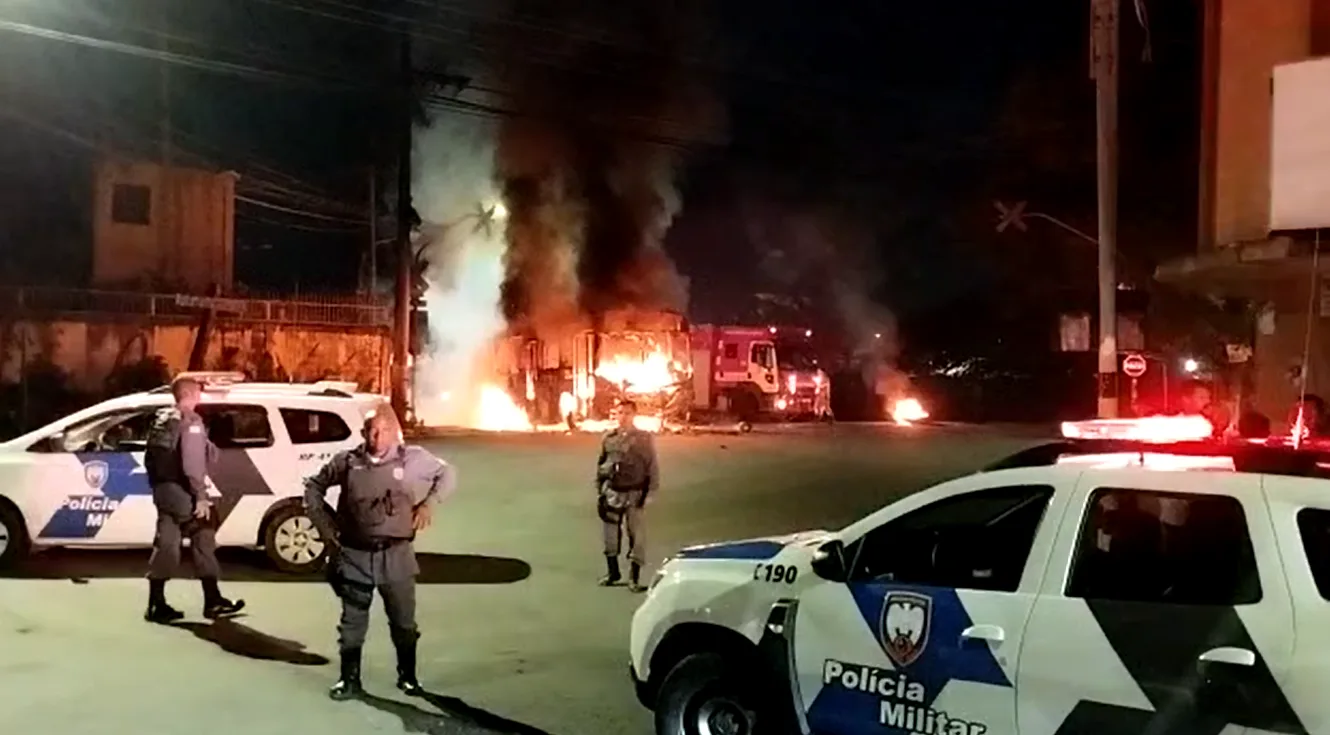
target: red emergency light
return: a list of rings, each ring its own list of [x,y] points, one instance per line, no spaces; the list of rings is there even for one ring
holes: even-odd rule
[[[1200,415],[1182,415],[1178,416],[1158,416],[1119,420],[1107,419],[1062,423],[1063,437],[1070,439],[1109,439],[1163,444],[1205,440],[1212,437],[1215,429],[1209,420]]]
[[[1058,457],[1057,465],[1083,465],[1098,469],[1120,469],[1136,467],[1164,471],[1189,471],[1193,470],[1228,471],[1235,471],[1235,461],[1229,456],[1181,455],[1163,453],[1141,452],[1115,452],[1115,453],[1080,455],[1063,455]]]

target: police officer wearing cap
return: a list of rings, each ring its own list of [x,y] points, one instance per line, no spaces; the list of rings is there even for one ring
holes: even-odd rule
[[[330,543],[328,578],[342,605],[338,629],[341,660],[341,677],[329,692],[333,699],[342,700],[361,695],[361,655],[367,632],[372,600],[376,589],[383,601],[397,658],[398,688],[411,696],[424,692],[415,675],[418,632],[416,621],[416,578],[419,568],[412,543],[416,533],[426,528],[432,520],[432,506],[455,489],[456,470],[421,447],[403,445],[401,425],[390,407],[383,405],[368,415],[363,428],[364,445],[338,454],[305,482],[305,508]],[[330,518],[325,510],[325,494],[332,487],[340,487],[336,510]]]
[[[607,573],[600,581],[601,586],[617,586],[622,580],[618,559],[623,535],[628,536],[629,588],[636,593],[644,590],[640,582],[642,567],[645,563],[645,507],[660,485],[654,435],[635,427],[636,405],[625,398],[617,403],[612,414],[618,425],[605,435],[597,464],[596,481],[599,515],[602,521],[603,544]]]
[[[172,391],[176,405],[158,413],[147,439],[145,466],[157,511],[156,535],[149,565],[149,601],[145,619],[157,623],[172,623],[184,617],[183,613],[167,604],[164,585],[174,576],[180,562],[182,539],[189,538],[192,561],[203,586],[205,617],[211,619],[233,615],[244,607],[244,600],[230,601],[221,595],[218,582],[220,567],[216,558],[216,518],[205,486],[209,468],[217,460],[217,448],[209,439],[202,419],[196,411],[202,392],[202,385],[192,378],[184,377],[173,382]]]

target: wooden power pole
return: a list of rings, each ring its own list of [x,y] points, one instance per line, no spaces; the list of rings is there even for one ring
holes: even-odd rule
[[[410,32],[406,31],[402,35],[400,53],[400,97],[397,101],[399,108],[398,152],[396,272],[394,314],[394,351],[392,363],[392,404],[401,421],[406,421],[410,404],[409,393],[411,381],[408,363],[410,359],[412,295],[412,275],[413,257],[410,240],[411,223],[412,81],[412,49]]]
[[[1118,393],[1117,316],[1116,299],[1117,283],[1115,257],[1117,246],[1118,142],[1119,0],[1090,0],[1092,5],[1092,75],[1096,85],[1097,133],[1099,343],[1098,360],[1098,414],[1100,418],[1116,418],[1118,411]]]

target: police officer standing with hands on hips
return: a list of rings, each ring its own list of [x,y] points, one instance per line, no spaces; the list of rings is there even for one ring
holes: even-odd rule
[[[172,383],[172,392],[177,405],[159,412],[148,436],[145,454],[145,466],[157,511],[156,535],[149,565],[149,603],[144,619],[156,623],[173,623],[185,616],[166,602],[165,583],[174,576],[180,562],[182,539],[189,538],[192,558],[203,588],[205,617],[211,619],[234,615],[244,607],[244,600],[230,601],[221,595],[218,583],[220,568],[216,558],[216,516],[206,490],[206,481],[210,467],[217,461],[217,448],[209,439],[202,419],[196,411],[202,392],[201,383],[184,376]]]
[[[415,675],[418,632],[416,621],[416,579],[419,569],[412,543],[415,533],[428,527],[432,519],[432,505],[455,490],[456,470],[423,448],[403,445],[402,428],[391,407],[382,404],[365,418],[363,446],[338,453],[305,483],[305,507],[329,543],[328,578],[342,605],[338,629],[341,664],[340,680],[330,689],[331,698],[342,701],[362,694],[361,659],[375,589],[382,598],[397,658],[398,688],[411,696],[424,692]],[[341,487],[335,512],[330,519],[326,511],[325,494],[333,486]]]
[[[611,413],[618,425],[605,435],[597,464],[596,483],[599,515],[602,521],[603,539],[607,573],[600,581],[601,586],[614,586],[622,581],[618,559],[622,536],[626,533],[629,545],[628,558],[630,562],[629,589],[637,593],[645,590],[640,581],[641,569],[645,562],[645,506],[654,496],[660,484],[654,435],[635,427],[636,405],[631,400],[621,399]]]

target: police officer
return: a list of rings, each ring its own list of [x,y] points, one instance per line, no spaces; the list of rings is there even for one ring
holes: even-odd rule
[[[144,619],[157,623],[172,623],[184,617],[183,613],[171,607],[165,599],[165,583],[174,576],[179,565],[183,538],[189,538],[192,559],[203,588],[205,617],[211,619],[233,615],[244,607],[244,600],[230,601],[221,595],[218,584],[220,568],[216,558],[216,520],[206,489],[208,470],[217,457],[217,448],[210,442],[202,419],[196,411],[202,392],[200,382],[184,376],[171,384],[176,406],[159,412],[149,433],[145,455],[145,466],[157,511],[156,535],[149,565],[149,603]]]
[[[600,581],[601,586],[618,585],[622,579],[618,560],[622,536],[626,533],[629,545],[628,558],[630,562],[629,587],[634,592],[644,591],[640,581],[642,567],[645,562],[645,534],[644,517],[645,507],[659,487],[659,474],[653,434],[635,427],[636,404],[624,398],[617,403],[612,414],[618,425],[604,436],[597,466],[596,485],[598,496],[598,513],[602,521],[603,543],[607,573]]]
[[[456,470],[421,447],[403,445],[401,425],[392,409],[384,404],[366,416],[363,446],[339,453],[304,483],[306,510],[331,544],[327,576],[341,602],[341,616],[338,628],[341,669],[340,680],[330,689],[331,698],[342,701],[363,693],[360,676],[362,648],[366,638],[370,608],[375,590],[381,595],[397,657],[398,689],[413,696],[423,692],[416,675],[417,626],[415,618],[417,562],[412,544],[416,532],[426,529],[432,519],[432,506],[455,489]],[[325,493],[334,485],[341,488],[335,513],[330,518],[325,509]]]

